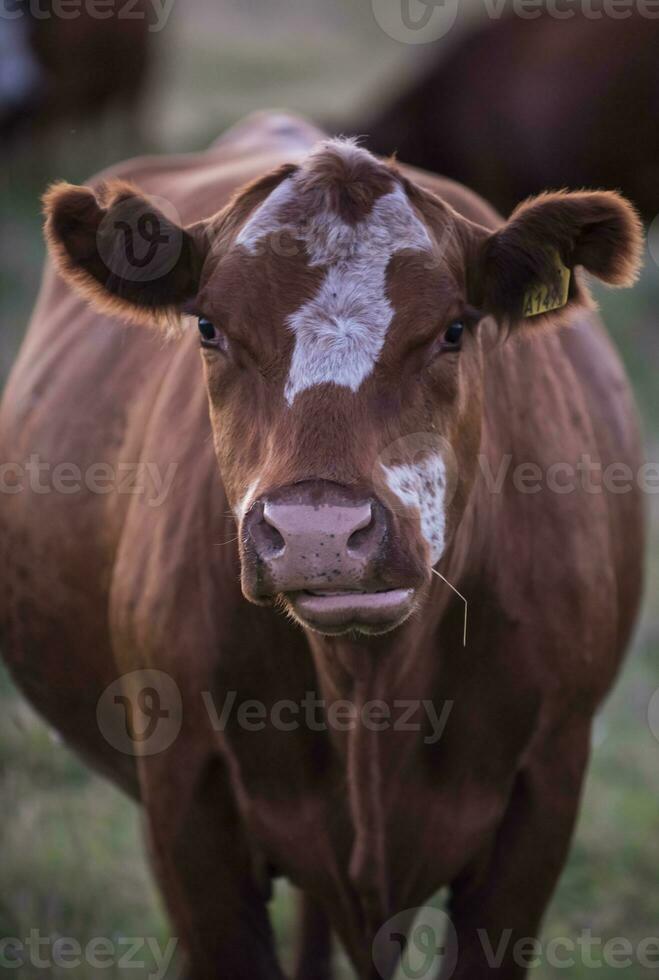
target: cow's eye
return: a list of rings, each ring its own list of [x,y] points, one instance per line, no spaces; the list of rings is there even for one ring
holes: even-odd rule
[[[226,351],[227,347],[226,337],[210,320],[205,317],[201,316],[198,319],[198,324],[201,346],[208,348],[218,349]]]
[[[463,334],[465,327],[463,321],[457,320],[449,325],[444,334],[443,339],[445,345],[454,348],[458,348],[460,347]]]

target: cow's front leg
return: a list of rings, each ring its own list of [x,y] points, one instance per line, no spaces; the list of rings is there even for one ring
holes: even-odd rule
[[[186,980],[284,980],[277,960],[266,904],[266,889],[255,872],[254,863],[233,798],[225,765],[217,756],[209,756],[202,764],[196,759],[191,746],[188,752],[179,741],[176,751],[140,760],[140,776],[147,815],[151,857],[175,928],[189,958]]]
[[[589,726],[581,726],[546,742],[541,753],[536,753],[517,777],[509,805],[489,857],[453,885],[450,906],[450,916],[457,935],[457,966],[451,974],[454,980],[472,980],[491,976],[501,980],[520,980],[525,977],[534,953],[529,941],[537,938],[542,918],[566,858],[576,818],[589,745]]]
[[[332,980],[333,973],[332,966],[332,932],[328,916],[322,907],[307,893],[299,896],[299,912],[300,924],[296,966],[294,976],[296,980]]]

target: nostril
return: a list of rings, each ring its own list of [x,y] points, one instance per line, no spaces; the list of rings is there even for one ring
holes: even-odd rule
[[[282,552],[285,547],[285,541],[278,529],[264,520],[258,526],[259,551],[262,556],[272,557]]]
[[[266,505],[254,514],[255,519],[252,523],[249,532],[259,557],[263,559],[269,559],[281,555],[285,549],[285,539],[270,516]]]
[[[376,516],[372,505],[370,511],[370,515],[349,537],[346,544],[348,551],[358,554],[364,551],[374,536],[376,525]]]

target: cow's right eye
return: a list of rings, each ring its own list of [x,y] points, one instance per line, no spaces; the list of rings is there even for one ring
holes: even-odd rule
[[[198,319],[198,324],[201,346],[207,348],[227,350],[226,336],[206,317],[200,316]]]

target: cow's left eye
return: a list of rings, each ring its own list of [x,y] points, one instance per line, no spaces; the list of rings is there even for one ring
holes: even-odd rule
[[[443,339],[444,343],[448,346],[456,348],[460,346],[465,327],[463,321],[457,320],[449,325],[444,334]]]
[[[225,335],[206,317],[200,316],[198,319],[198,324],[201,346],[208,348],[213,348],[223,350],[227,350],[227,344]]]

